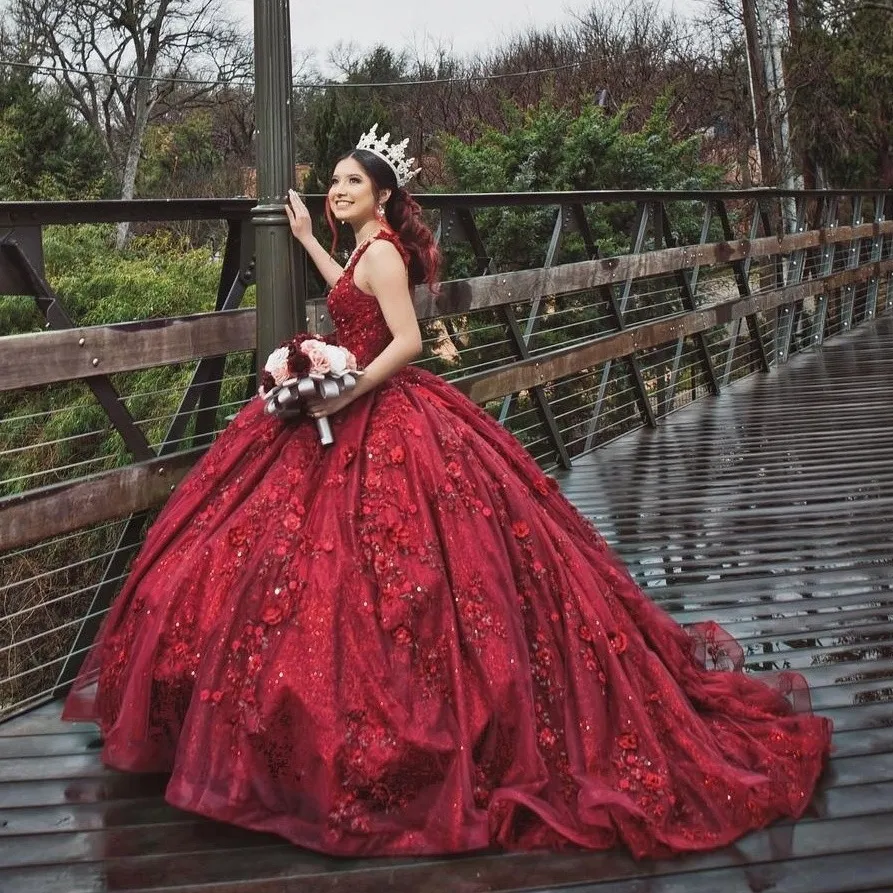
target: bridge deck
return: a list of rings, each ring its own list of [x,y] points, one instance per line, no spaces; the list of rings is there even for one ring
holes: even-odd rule
[[[116,774],[100,766],[92,728],[64,726],[53,703],[0,727],[0,888],[6,893],[81,893],[85,891],[158,889],[214,893],[424,891],[434,893],[553,890],[666,893],[765,890],[809,893],[893,889],[893,511],[893,425],[889,419],[893,381],[893,324],[885,319],[870,330],[826,346],[819,354],[797,357],[784,370],[738,383],[718,401],[708,399],[674,415],[656,431],[637,431],[584,460],[561,480],[566,493],[613,541],[654,597],[683,621],[716,618],[744,643],[751,667],[790,666],[803,672],[811,685],[814,709],[835,719],[836,754],[808,817],[796,825],[783,823],[713,854],[637,864],[623,852],[504,854],[441,859],[343,861],[306,853],[271,838],[211,824],[167,807],[161,799],[162,778]]]

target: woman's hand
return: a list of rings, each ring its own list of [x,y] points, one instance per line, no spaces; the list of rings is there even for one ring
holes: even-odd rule
[[[288,203],[284,206],[289,222],[291,232],[298,241],[302,242],[312,235],[312,220],[307,208],[295,190],[290,189],[288,193]]]
[[[354,398],[352,392],[348,391],[343,393],[337,397],[323,400],[317,397],[306,400],[307,411],[312,418],[320,418],[334,415],[342,410],[352,402]]]
[[[285,210],[293,236],[299,241],[316,266],[329,287],[334,287],[343,272],[342,268],[319,243],[313,235],[312,228],[312,220],[307,208],[296,191],[291,188],[288,193],[288,202],[285,206]]]

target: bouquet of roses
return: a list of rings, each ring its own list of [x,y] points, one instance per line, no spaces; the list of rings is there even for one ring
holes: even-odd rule
[[[272,352],[265,363],[259,394],[266,404],[265,411],[287,418],[302,415],[304,411],[303,401],[316,395],[324,400],[334,398],[356,386],[358,376],[364,374],[358,369],[355,356],[347,349],[306,333],[299,333]],[[324,417],[316,420],[321,442],[326,446],[334,442],[328,419]]]

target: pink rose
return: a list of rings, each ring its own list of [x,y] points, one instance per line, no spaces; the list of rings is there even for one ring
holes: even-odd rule
[[[308,358],[311,367],[308,373],[323,375],[328,374],[331,370],[331,365],[326,350],[327,346],[322,342],[315,339],[307,339],[300,344],[300,351]]]
[[[299,346],[300,351],[306,355],[309,355],[312,350],[324,350],[327,346],[323,341],[313,338],[307,338],[302,340]]]
[[[291,377],[288,366],[289,350],[285,347],[280,347],[272,352],[268,358],[263,370],[271,375],[276,385],[280,385],[289,378]]]
[[[346,355],[346,364],[348,371],[353,372],[358,372],[358,366],[356,358],[354,354],[349,351],[345,351]]]
[[[313,348],[307,354],[309,360],[311,365],[310,373],[323,375],[328,374],[331,370],[331,364],[329,358],[323,350]]]

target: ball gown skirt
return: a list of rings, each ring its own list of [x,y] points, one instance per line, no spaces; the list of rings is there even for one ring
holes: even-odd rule
[[[781,690],[735,670],[740,654],[712,624],[684,630],[644,595],[625,567],[512,436],[453,387],[427,372],[408,367],[334,417],[335,445],[322,447],[313,420],[285,422],[264,413],[259,397],[243,409],[168,501],[148,536],[65,705],[66,719],[98,721],[104,737],[103,761],[121,770],[170,773],[165,795],[170,804],[225,822],[280,835],[304,847],[339,855],[454,853],[488,847],[523,848],[571,846],[601,849],[624,843],[637,858],[719,847],[780,817],[802,815],[829,753],[831,723],[795,709],[789,697],[800,677],[781,675]],[[353,283],[353,260],[328,299],[339,340],[367,364],[391,338],[375,299]]]

